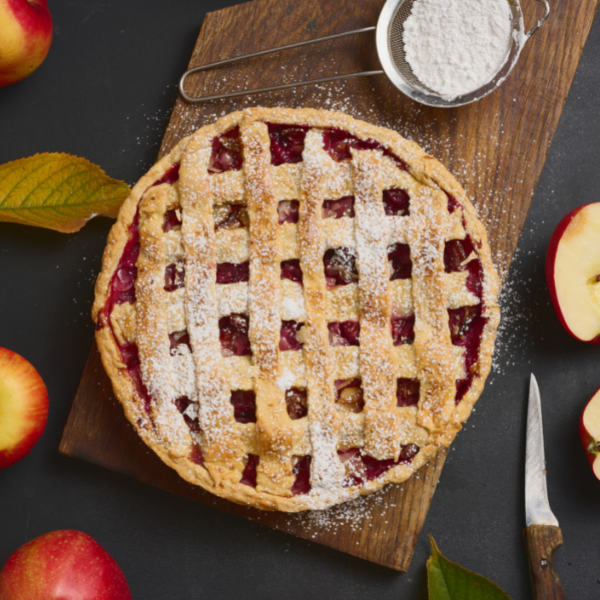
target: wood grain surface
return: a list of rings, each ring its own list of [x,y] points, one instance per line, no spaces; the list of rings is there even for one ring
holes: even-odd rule
[[[498,90],[478,103],[454,109],[436,109],[417,104],[402,95],[384,75],[193,105],[178,98],[159,153],[166,154],[181,138],[226,113],[249,106],[310,107],[343,110],[353,116],[394,129],[416,141],[448,167],[467,190],[486,225],[497,266],[504,278],[513,254],[598,4],[598,0],[550,0],[552,14],[524,49],[512,73]],[[124,418],[94,345],[87,364],[58,450],[65,455],[81,458],[161,488],[400,571],[407,571],[446,456],[444,452],[404,485],[388,486],[382,492],[322,513],[311,512],[294,515],[259,511],[236,505],[213,496],[183,481],[146,448]],[[374,25],[384,0],[258,0],[207,14],[190,62],[190,67],[267,48]],[[379,69],[372,32],[244,61],[190,77],[185,89],[192,95],[209,95],[358,71]],[[533,0],[521,0],[528,30],[542,13],[542,5]]]

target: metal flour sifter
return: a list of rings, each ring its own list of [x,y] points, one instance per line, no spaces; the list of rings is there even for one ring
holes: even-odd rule
[[[412,99],[427,105],[441,107],[456,107],[474,102],[493,92],[506,78],[516,63],[524,45],[550,15],[549,0],[536,0],[545,6],[544,14],[529,32],[525,32],[523,18],[519,0],[507,0],[510,9],[512,30],[510,50],[504,64],[489,83],[472,92],[448,101],[421,83],[412,71],[405,57],[403,37],[403,24],[410,14],[415,0],[387,0],[380,14],[377,25],[265,50],[215,62],[190,69],[184,73],[179,82],[179,90],[184,99],[189,102],[203,102],[295,87],[363,76],[380,75],[385,74],[396,88]],[[194,98],[185,93],[185,82],[187,77],[194,73],[229,64],[245,59],[365,32],[376,31],[376,47],[382,70],[365,71],[262,88]]]

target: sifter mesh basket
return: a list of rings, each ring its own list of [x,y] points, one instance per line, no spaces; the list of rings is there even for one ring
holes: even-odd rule
[[[464,95],[448,100],[422,83],[414,74],[406,59],[403,37],[404,23],[410,14],[415,0],[387,0],[380,15],[376,31],[377,52],[385,73],[393,84],[406,95],[426,105],[445,107],[456,107],[476,101],[489,94],[502,84],[516,63],[524,44],[543,23],[551,11],[547,0],[536,0],[545,6],[545,13],[529,32],[525,32],[524,23],[519,0],[506,0],[510,8],[512,33],[509,51],[504,64],[490,81],[476,90]]]

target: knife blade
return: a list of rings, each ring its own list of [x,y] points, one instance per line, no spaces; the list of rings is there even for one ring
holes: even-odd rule
[[[526,521],[527,526],[534,525],[550,525],[558,527],[559,523],[550,508],[547,490],[545,455],[544,449],[541,401],[538,385],[535,376],[531,373],[527,421],[526,455],[525,476],[525,499]]]
[[[552,562],[552,556],[555,550],[563,544],[562,534],[557,520],[550,508],[547,489],[540,392],[535,377],[531,373],[527,421],[526,458],[525,471],[525,498],[526,526],[524,533],[525,545],[528,556],[531,579],[535,600],[566,600],[566,596]]]

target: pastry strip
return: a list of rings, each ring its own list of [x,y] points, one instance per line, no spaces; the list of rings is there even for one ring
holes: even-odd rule
[[[308,387],[308,414],[309,434],[312,447],[311,474],[311,484],[315,494],[340,485],[344,475],[344,470],[337,454],[337,441],[339,426],[339,418],[336,414],[334,384],[329,346],[329,335],[326,318],[328,305],[323,258],[325,247],[324,231],[321,225],[325,186],[330,178],[331,160],[322,147],[322,133],[314,130],[307,133],[303,155],[304,167],[298,233],[300,240],[300,263],[303,274],[306,316],[306,342],[304,346]]]
[[[395,407],[396,370],[391,333],[391,304],[389,290],[389,275],[387,251],[388,225],[382,202],[381,165],[382,157],[380,152],[368,151],[353,151],[352,163],[354,174],[357,254],[361,313],[360,346],[360,365],[365,405],[365,443],[363,452],[379,460],[390,459],[397,460],[400,452],[399,419]]]
[[[230,399],[230,386],[229,379],[223,367],[217,312],[215,238],[212,195],[208,172],[208,167],[211,151],[210,140],[198,140],[195,151],[186,153],[180,169],[180,188],[183,219],[181,228],[186,255],[185,294],[185,307],[187,326],[195,364],[199,419],[203,440],[202,449],[204,464],[217,487],[227,481],[238,483],[245,465],[242,449]]]
[[[414,341],[420,392],[418,424],[438,435],[445,427],[454,409],[454,398],[456,394],[455,382],[460,376],[448,324],[446,277],[444,263],[445,235],[447,228],[447,197],[427,186],[419,186],[416,193],[411,197],[411,216],[408,233],[412,264],[412,293],[415,316]]]
[[[267,125],[256,121],[243,121],[240,130],[243,148],[246,194],[251,236],[250,256],[249,301],[250,318],[249,335],[256,372],[255,389],[257,401],[256,410],[258,438],[261,451],[260,460],[257,467],[257,490],[279,495],[288,495],[294,480],[292,458],[293,435],[290,418],[287,414],[284,393],[276,384],[280,375],[279,354],[279,344],[281,327],[280,306],[280,264],[281,246],[278,219],[278,202],[271,176],[270,140]]]
[[[150,188],[142,198],[139,210],[139,223],[140,251],[137,263],[136,296],[137,342],[143,381],[152,399],[150,411],[158,435],[165,445],[170,445],[170,452],[177,457],[187,456],[191,450],[192,442],[189,429],[174,403],[176,396],[173,379],[168,326],[167,293],[164,289],[165,285],[166,247],[162,230],[165,212],[174,199],[167,186],[163,185]]]

